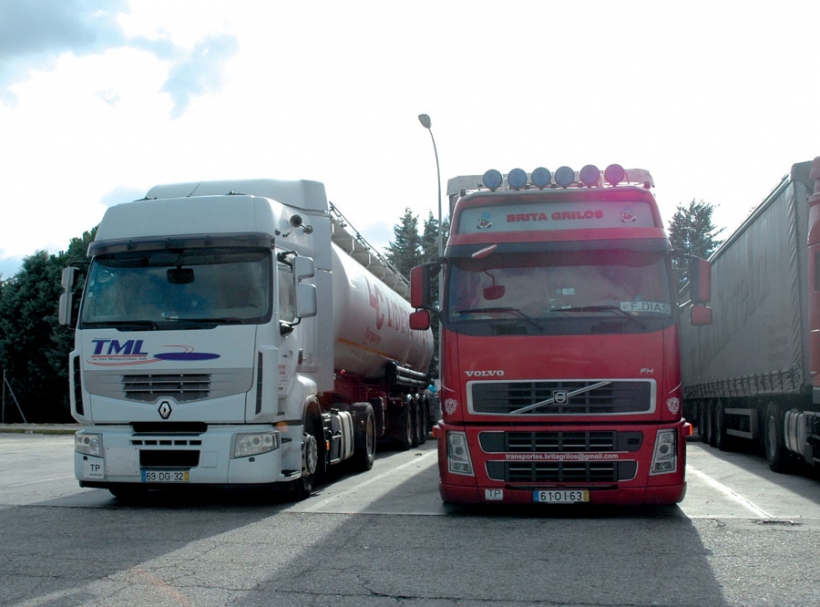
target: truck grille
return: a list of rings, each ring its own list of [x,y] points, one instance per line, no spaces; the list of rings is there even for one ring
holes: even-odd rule
[[[574,381],[559,380],[555,381],[516,381],[504,382],[478,381],[469,383],[470,407],[471,413],[493,415],[539,415],[560,416],[583,415],[609,415],[639,413],[651,413],[655,407],[655,381],[582,380]]]
[[[640,450],[643,436],[641,432],[633,431],[624,432],[612,431],[573,431],[569,432],[555,431],[531,432],[514,431],[510,432],[479,432],[479,441],[483,451],[489,453],[531,453],[576,452],[632,452]]]
[[[186,402],[208,398],[210,392],[211,378],[209,374],[144,374],[140,375],[126,375],[122,377],[122,389],[126,399],[152,403],[163,397],[170,397],[179,402]]]
[[[583,483],[614,482],[630,480],[634,478],[637,470],[637,461],[597,462],[509,462],[493,461],[486,464],[488,477],[493,480],[514,483]]]

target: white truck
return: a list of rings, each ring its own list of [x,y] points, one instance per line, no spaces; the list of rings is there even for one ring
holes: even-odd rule
[[[404,450],[426,440],[428,369],[433,353],[433,333],[409,330],[409,284],[358,235],[351,234],[343,217],[327,199],[322,182],[261,179],[173,184],[153,187],[142,200],[109,207],[88,250],[90,260],[76,322],[75,345],[69,360],[72,417],[85,426],[75,436],[75,474],[81,486],[106,488],[122,499],[141,495],[152,489],[185,484],[288,486],[297,500],[306,497],[329,467],[346,461],[362,471],[372,468],[378,439],[388,439]],[[65,269],[59,321],[74,325],[72,294],[77,269]]]

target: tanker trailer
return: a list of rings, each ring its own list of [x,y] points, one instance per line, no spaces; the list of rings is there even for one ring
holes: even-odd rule
[[[144,199],[108,208],[89,249],[80,305],[74,307],[72,295],[79,269],[66,268],[60,305],[60,322],[75,327],[75,346],[69,358],[71,413],[83,427],[75,436],[75,474],[81,486],[105,488],[120,498],[138,497],[152,490],[195,485],[256,485],[288,487],[297,499],[305,498],[329,468],[345,462],[363,471],[372,467],[378,439],[388,439],[405,450],[424,440],[422,413],[433,346],[432,333],[409,331],[408,284],[361,236],[352,237],[339,211],[327,202],[323,183],[261,179],[173,184],[153,187]]]

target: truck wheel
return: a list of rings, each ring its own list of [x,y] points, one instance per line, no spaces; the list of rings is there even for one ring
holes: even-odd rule
[[[706,417],[707,405],[705,401],[700,401],[697,406],[697,418],[698,434],[701,442],[708,443],[706,432]]]
[[[422,421],[421,404],[418,399],[413,398],[412,404],[412,429],[413,433],[412,440],[412,446],[415,447],[419,445],[421,441],[422,427],[421,428]]]
[[[369,403],[364,407],[362,417],[364,418],[362,422],[356,425],[354,443],[353,467],[357,470],[366,471],[372,469],[375,460],[376,446],[376,425],[373,407]]]
[[[390,424],[393,430],[393,441],[396,447],[401,450],[409,450],[412,446],[414,433],[413,430],[412,401],[405,399],[403,405],[399,411],[394,413],[392,417],[394,424]]]
[[[307,425],[303,436],[302,455],[302,477],[292,482],[291,488],[293,497],[296,501],[301,501],[309,497],[313,490],[314,482],[317,469],[319,462],[320,451],[316,437],[314,434],[314,424]]]
[[[729,448],[729,437],[726,432],[724,405],[722,401],[718,401],[715,406],[714,415],[714,429],[713,431],[715,447],[722,451],[727,451]]]
[[[419,417],[418,430],[419,428],[418,442],[419,446],[425,444],[427,439],[428,413],[429,404],[426,398],[419,399],[419,408],[418,406]]]
[[[707,438],[709,446],[716,447],[716,416],[715,412],[716,406],[714,401],[709,401],[707,407]]]
[[[770,403],[766,406],[764,425],[764,444],[767,462],[771,470],[781,473],[788,472],[790,467],[789,462],[789,454],[784,445],[783,426],[778,406],[774,403]]]

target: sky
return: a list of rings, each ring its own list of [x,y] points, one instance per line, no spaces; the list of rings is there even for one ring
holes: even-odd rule
[[[18,272],[24,258],[44,249],[52,254],[67,250],[70,240],[97,226],[108,206],[139,199],[155,184],[231,178],[313,179],[324,183],[329,198],[362,236],[382,250],[394,239],[393,229],[409,207],[422,225],[429,213],[439,216],[433,133],[444,193],[450,177],[521,168],[619,164],[651,171],[663,218],[668,224],[678,205],[700,200],[715,205],[713,220],[726,237],[777,185],[793,164],[820,156],[820,6],[816,0],[743,1],[439,0],[299,0],[0,0],[0,274],[7,279]],[[426,131],[416,117],[430,115],[433,129]],[[449,215],[445,193],[442,214]]]

